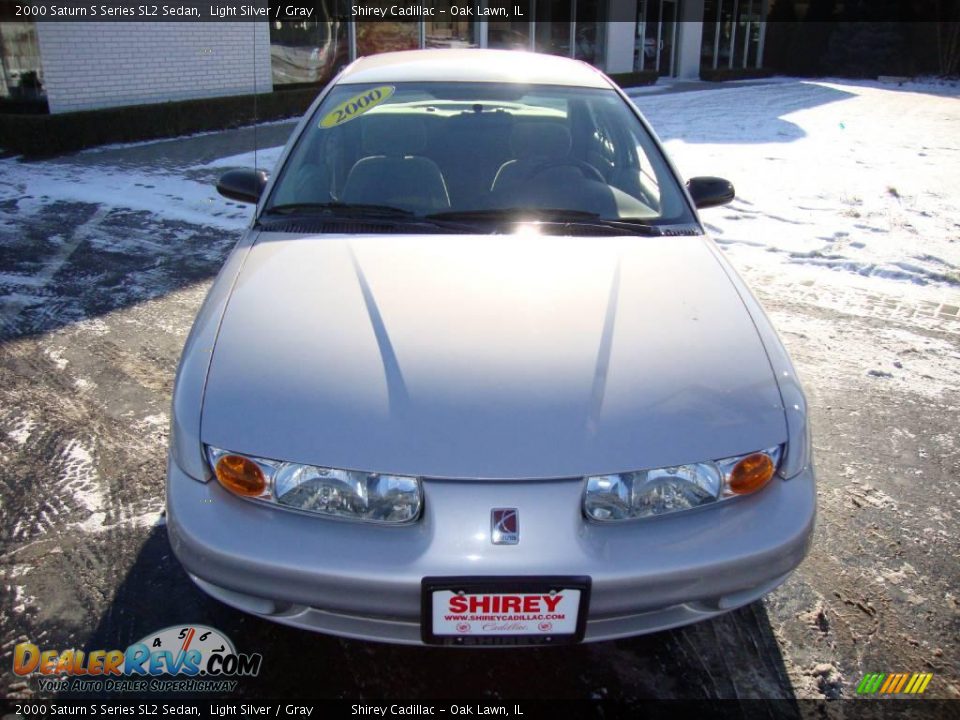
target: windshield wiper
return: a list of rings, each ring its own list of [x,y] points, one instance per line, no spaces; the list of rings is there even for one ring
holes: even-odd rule
[[[663,235],[663,229],[659,226],[650,224],[641,220],[633,219],[603,219],[593,223],[594,225],[623,231],[626,234],[631,234],[647,236],[659,236]]]
[[[293,203],[274,206],[266,209],[261,217],[262,223],[258,221],[258,225],[267,227],[287,220],[277,220],[276,216],[304,215],[320,223],[349,223],[368,224],[372,222],[379,225],[436,231],[443,230],[463,234],[475,232],[475,227],[465,223],[450,220],[430,219],[416,215],[410,211],[386,205],[333,202],[315,203]]]
[[[326,214],[351,217],[392,218],[399,218],[414,217],[414,212],[386,205],[336,202],[329,202],[291,203],[271,206],[264,211],[263,215],[304,213],[308,214]]]
[[[557,226],[585,229],[589,228],[614,230],[627,234],[649,236],[663,235],[660,228],[638,219],[606,219],[594,212],[566,209],[517,207],[438,212],[419,217],[411,211],[387,205],[331,202],[292,203],[277,205],[265,209],[263,216],[283,216],[301,214],[313,217],[357,221],[374,220],[413,226],[421,225],[461,233],[477,231],[471,223],[508,223],[539,222]]]
[[[576,210],[526,207],[479,209],[455,211],[447,211],[425,215],[426,219],[449,220],[540,220],[554,222],[589,220],[595,220],[601,218],[598,213]]]
[[[424,216],[428,220],[485,221],[523,222],[531,221],[582,228],[598,228],[618,230],[626,234],[649,236],[662,236],[661,228],[638,219],[607,219],[594,212],[564,209],[536,208],[508,208],[480,209],[460,211],[447,211]]]

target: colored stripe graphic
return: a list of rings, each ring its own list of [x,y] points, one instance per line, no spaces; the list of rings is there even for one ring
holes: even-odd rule
[[[880,693],[881,694],[922,694],[933,677],[933,673],[869,673],[864,675],[856,690],[856,694],[863,695]]]
[[[872,687],[876,679],[878,674],[873,673],[869,673],[864,676],[856,690],[857,694],[868,694],[873,692]]]
[[[907,680],[909,679],[909,673],[903,673],[899,678],[897,682],[890,692],[893,693],[900,693]]]
[[[882,694],[888,693],[892,685],[894,685],[899,676],[899,675],[894,673],[887,676],[886,680],[881,687],[879,692]]]
[[[922,674],[915,673],[911,676],[910,680],[904,689],[904,693],[910,694],[914,693],[915,689],[918,688],[922,681],[921,682]]]

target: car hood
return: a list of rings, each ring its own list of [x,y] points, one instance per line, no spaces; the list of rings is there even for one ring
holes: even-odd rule
[[[214,350],[203,404],[201,440],[217,447],[258,456],[349,469],[448,478],[556,478],[713,460],[783,443],[786,426],[778,387],[755,327],[725,270],[703,237],[580,238],[536,236],[301,236],[264,234],[250,252],[232,292]]]

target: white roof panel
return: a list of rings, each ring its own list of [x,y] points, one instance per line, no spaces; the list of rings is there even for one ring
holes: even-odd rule
[[[344,84],[410,82],[487,82],[561,85],[580,87],[609,88],[610,84],[598,70],[583,62],[556,56],[529,52],[481,49],[430,49],[385,53],[361,58],[349,66],[338,82]]]

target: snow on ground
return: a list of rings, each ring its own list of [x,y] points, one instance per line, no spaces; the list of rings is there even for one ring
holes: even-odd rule
[[[931,299],[960,297],[960,153],[960,89],[949,85],[912,83],[904,86],[837,80],[744,85],[634,99],[654,127],[683,176],[718,175],[734,181],[738,198],[728,207],[703,211],[702,218],[739,268],[750,274],[786,278],[794,285],[814,276],[817,281]]]
[[[0,221],[12,226],[17,220],[17,215],[31,215],[57,201],[98,204],[103,207],[149,212],[168,219],[229,230],[241,228],[249,221],[249,206],[225,201],[217,193],[213,184],[189,179],[164,167],[136,170],[98,165],[94,161],[78,164],[52,161],[23,163],[14,159],[0,160],[0,200],[14,200],[17,208]]]
[[[205,169],[209,168],[226,170],[232,168],[250,168],[255,167],[271,172],[275,166],[284,147],[280,146],[261,149],[255,153],[252,151],[217,159],[199,166]]]

